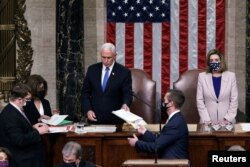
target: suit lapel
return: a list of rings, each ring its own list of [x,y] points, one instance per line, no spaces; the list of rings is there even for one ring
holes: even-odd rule
[[[95,82],[99,84],[98,88],[99,86],[99,91],[102,92],[103,92],[102,89],[102,63],[100,63],[97,69],[98,70],[97,73],[97,82]]]
[[[214,89],[212,78],[212,74],[211,73],[207,73],[206,78],[205,76],[205,80],[207,85],[208,90],[213,98],[217,99]]]
[[[221,88],[219,96],[219,100],[222,96],[223,97],[224,94],[226,90],[228,83],[228,77],[226,72],[224,72],[222,73],[221,84]]]

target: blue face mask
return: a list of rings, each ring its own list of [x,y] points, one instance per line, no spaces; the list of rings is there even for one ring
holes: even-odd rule
[[[213,71],[219,71],[220,67],[220,62],[212,62],[210,63],[209,64],[210,70]]]

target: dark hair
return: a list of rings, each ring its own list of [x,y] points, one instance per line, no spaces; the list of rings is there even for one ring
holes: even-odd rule
[[[168,98],[168,100],[173,102],[175,107],[175,108],[180,109],[184,103],[185,102],[185,98],[184,94],[180,91],[175,89],[171,89],[166,92],[169,93]]]
[[[227,66],[226,65],[224,56],[220,51],[216,49],[214,49],[210,50],[207,54],[206,63],[206,71],[207,73],[211,73],[212,72],[209,65],[210,61],[210,56],[214,54],[218,55],[220,58],[220,67],[219,72],[222,72],[227,70]]]
[[[30,92],[31,94],[31,90],[29,86],[25,84],[21,83],[17,83],[12,89],[11,93],[10,94],[10,99],[11,101],[15,100],[19,98],[23,98],[26,97]]]
[[[6,154],[8,162],[9,161],[10,161],[12,156],[10,151],[6,148],[2,147],[0,147],[0,152],[2,152]]]
[[[48,86],[47,87],[47,82],[42,76],[35,74],[33,75],[31,75],[28,79],[27,83],[30,87],[31,88],[31,92],[32,96],[37,97],[38,91],[39,86],[42,84],[44,85],[45,96],[47,94]]]

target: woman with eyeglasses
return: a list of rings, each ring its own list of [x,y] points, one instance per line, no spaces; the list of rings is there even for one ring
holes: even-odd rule
[[[228,71],[223,54],[217,49],[213,49],[208,52],[206,62],[206,72],[200,73],[198,78],[197,93],[197,106],[200,118],[200,123],[211,124],[209,123],[216,124],[225,124],[223,125],[235,123],[235,118],[237,113],[238,103],[238,92],[236,80],[235,73]]]

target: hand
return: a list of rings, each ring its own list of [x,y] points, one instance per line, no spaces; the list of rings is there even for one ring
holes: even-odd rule
[[[95,113],[91,110],[87,112],[87,116],[90,121],[97,121]]]
[[[128,143],[129,141],[130,146],[134,147],[136,142],[138,141],[138,139],[136,135],[134,134],[133,133],[133,138],[128,138]]]
[[[224,120],[220,123],[226,125],[228,125],[232,123],[224,118]]]
[[[124,109],[126,111],[130,111],[130,108],[126,105],[128,104],[123,104],[121,108],[122,109]]]
[[[48,120],[52,117],[45,115],[41,115],[40,119],[43,119]]]
[[[60,111],[57,109],[53,109],[52,112],[53,116],[55,114],[60,114]]]
[[[43,123],[38,123],[34,125],[33,124],[33,128],[35,128],[39,133],[40,134],[44,134],[48,133],[49,129],[48,125],[47,125]]]
[[[147,129],[143,126],[145,125],[142,125],[138,124],[137,132],[141,134],[144,134],[146,131]]]
[[[41,116],[38,120],[38,122],[41,122],[42,119],[48,120],[52,117],[45,115],[41,115]]]

